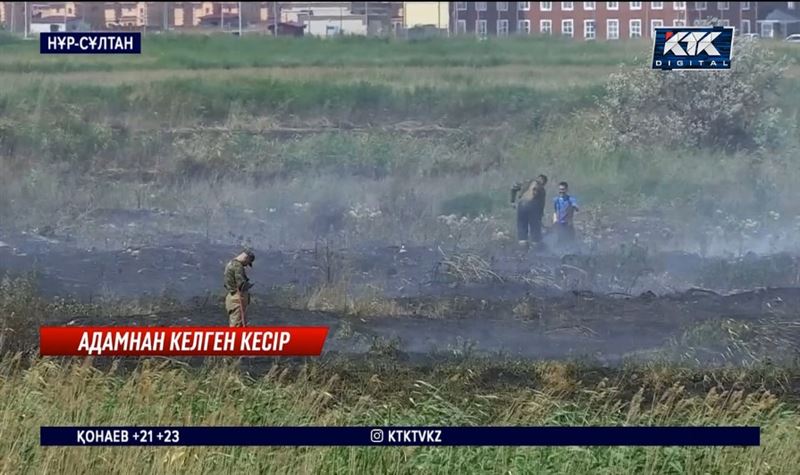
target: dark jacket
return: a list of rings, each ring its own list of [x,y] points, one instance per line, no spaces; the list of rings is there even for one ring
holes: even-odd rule
[[[518,201],[518,208],[526,208],[530,209],[539,216],[543,216],[546,199],[546,191],[544,186],[536,180],[527,180],[527,181],[514,184],[511,189],[511,203]]]

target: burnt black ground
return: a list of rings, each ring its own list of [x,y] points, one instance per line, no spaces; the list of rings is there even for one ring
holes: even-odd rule
[[[379,352],[386,348],[412,356],[437,355],[492,354],[535,359],[589,359],[603,363],[616,364],[626,359],[657,355],[668,359],[688,350],[694,350],[693,359],[714,362],[732,361],[737,355],[724,356],[727,342],[710,340],[718,335],[712,332],[707,342],[703,333],[689,343],[692,348],[680,348],[682,338],[698,326],[732,320],[746,324],[759,331],[762,326],[780,322],[782,326],[777,337],[771,333],[759,337],[775,359],[796,357],[792,351],[800,342],[800,320],[796,311],[800,306],[800,288],[762,290],[724,296],[704,292],[687,292],[659,297],[614,297],[576,292],[545,298],[527,298],[531,309],[525,313],[515,312],[510,301],[460,298],[459,306],[468,310],[436,318],[423,314],[414,315],[354,317],[325,312],[269,307],[257,294],[248,313],[249,324],[261,326],[284,325],[321,325],[331,327],[324,352],[351,354]],[[76,325],[162,325],[168,326],[225,325],[225,314],[220,304],[210,304],[192,309],[150,315],[77,318],[52,323]]]
[[[732,319],[761,328],[771,321],[782,321],[783,337],[775,340],[775,356],[787,356],[786,347],[796,341],[800,288],[790,287],[796,276],[779,266],[796,258],[789,256],[750,256],[748,262],[735,263],[769,271],[752,277],[752,285],[788,284],[783,288],[737,291],[743,270],[736,268],[736,279],[721,274],[709,291],[693,289],[709,282],[707,270],[734,265],[721,259],[705,259],[692,254],[667,253],[650,256],[643,274],[633,280],[617,255],[566,256],[501,248],[482,255],[498,277],[476,282],[455,281],[436,269],[443,260],[460,252],[432,247],[392,247],[368,246],[355,249],[256,250],[258,257],[250,275],[257,285],[248,318],[251,325],[326,325],[332,329],[324,350],[329,353],[371,353],[387,349],[411,355],[456,355],[475,352],[539,359],[588,358],[611,364],[632,357],[682,353],[690,343],[693,357],[714,359],[725,347],[726,341],[703,341],[703,333],[687,344],[685,335],[705,323]],[[34,271],[42,293],[47,296],[70,296],[86,302],[97,297],[134,298],[169,296],[188,302],[184,311],[152,315],[122,315],[47,322],[55,324],[148,325],[223,325],[227,322],[219,299],[222,268],[237,248],[177,238],[152,246],[115,250],[79,249],[63,239],[7,232],[0,235],[0,273],[20,274]],[[289,309],[275,298],[289,286],[299,295],[327,280],[345,276],[348,281],[348,291],[357,296],[368,284],[379,291],[381,299],[392,299],[404,310],[399,314],[356,317],[332,313]]]
[[[597,293],[623,292],[633,294],[651,291],[661,295],[701,286],[725,293],[756,287],[798,285],[798,258],[790,255],[752,256],[731,262],[721,258],[705,258],[692,254],[675,252],[650,255],[644,265],[624,262],[617,254],[566,256],[549,253],[523,252],[506,248],[490,250],[481,255],[502,280],[501,285],[456,288],[437,269],[437,264],[454,255],[471,251],[445,249],[435,246],[407,247],[363,246],[349,249],[257,250],[258,260],[249,272],[257,290],[289,285],[301,288],[312,286],[329,277],[346,277],[353,289],[370,284],[389,297],[460,295],[487,298],[516,298],[527,294],[552,295],[571,290],[590,290]],[[42,292],[49,296],[72,296],[83,299],[100,296],[131,297],[170,295],[181,300],[220,292],[221,273],[226,261],[238,251],[236,247],[168,237],[156,246],[140,246],[107,250],[78,248],[66,241],[31,234],[0,233],[0,271],[15,274],[35,272]]]

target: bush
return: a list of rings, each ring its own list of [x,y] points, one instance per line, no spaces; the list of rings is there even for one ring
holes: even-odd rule
[[[613,75],[606,88],[606,93],[599,101],[600,123],[606,125],[602,138],[602,144],[609,148],[652,145],[721,147],[727,150],[742,148],[751,150],[768,144],[773,145],[779,122],[775,120],[780,110],[772,104],[771,95],[777,94],[784,68],[775,58],[772,52],[752,41],[743,41],[736,45],[730,71],[711,73],[692,71],[662,71],[643,68],[627,69]]]

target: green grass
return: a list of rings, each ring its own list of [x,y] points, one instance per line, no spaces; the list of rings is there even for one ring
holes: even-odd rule
[[[399,88],[378,79],[371,81],[355,79],[344,81],[313,80],[296,78],[240,77],[234,78],[168,78],[136,84],[135,77],[125,83],[110,85],[62,82],[52,79],[39,80],[0,92],[0,110],[18,121],[29,120],[31,112],[57,114],[74,111],[96,122],[113,117],[118,121],[138,117],[144,117],[157,124],[166,121],[176,125],[206,122],[217,123],[226,119],[233,113],[272,117],[280,120],[286,117],[342,119],[357,123],[397,121],[414,119],[428,122],[481,123],[502,120],[503,116],[542,115],[587,103],[592,94],[601,91],[594,85],[562,89],[556,92],[520,84],[470,84],[468,80],[445,87],[419,84]]]
[[[38,41],[0,41],[0,71],[19,72],[45,72],[110,71],[156,69],[220,69],[317,66],[350,67],[425,66],[432,67],[461,66],[487,68],[513,64],[547,66],[605,66],[636,62],[647,64],[652,46],[650,41],[584,42],[542,37],[513,38],[478,41],[472,38],[433,39],[422,41],[413,41],[355,38],[327,39],[276,39],[260,36],[237,37],[220,35],[145,35],[141,55],[60,57],[56,56],[40,57]],[[800,58],[800,52],[796,47],[778,42],[763,41],[790,58]]]
[[[648,42],[589,43],[533,38],[480,42],[466,39],[413,42],[354,39],[333,40],[174,36],[147,37],[143,56],[40,57],[33,42],[2,40],[0,50],[0,181],[0,213],[11,226],[57,220],[55,202],[72,211],[101,203],[130,204],[143,175],[156,177],[153,203],[168,195],[181,199],[164,201],[167,208],[220,198],[196,195],[209,179],[257,209],[277,200],[270,190],[294,190],[293,180],[301,180],[315,190],[299,199],[378,203],[414,220],[416,229],[375,226],[364,232],[375,237],[440,236],[433,212],[453,210],[466,214],[494,211],[501,220],[512,219],[505,203],[511,181],[546,173],[554,180],[567,179],[592,212],[606,217],[640,213],[660,213],[678,220],[677,227],[703,225],[715,219],[717,209],[741,218],[765,213],[767,204],[789,217],[798,212],[794,183],[799,177],[790,159],[797,153],[798,70],[792,65],[771,102],[783,110],[775,119],[784,137],[757,151],[651,147],[604,150],[597,101],[611,72],[622,68],[647,68]],[[332,178],[349,180],[350,188],[315,192]],[[472,191],[492,202],[451,206]],[[763,42],[793,60],[798,48]],[[107,181],[109,169],[124,179]],[[421,215],[401,211],[402,205],[417,210]],[[775,200],[762,199],[770,191]]]
[[[413,42],[358,38],[346,38],[331,40],[309,38],[299,39],[275,39],[258,36],[242,37],[181,35],[145,36],[141,56],[43,57],[38,54],[38,41],[0,44],[0,71],[25,72],[48,72],[101,71],[155,69],[199,69],[222,68],[325,66],[345,67],[422,66],[442,67],[448,66],[491,67],[513,64],[560,65],[611,65],[630,60],[632,56],[646,57],[648,42],[585,43],[546,38],[514,38],[501,40],[479,41],[472,38]]]

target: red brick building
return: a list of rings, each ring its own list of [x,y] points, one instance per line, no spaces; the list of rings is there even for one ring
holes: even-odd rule
[[[687,2],[451,2],[451,23],[456,34],[465,33],[481,36],[503,36],[507,33],[522,34],[550,34],[588,40],[600,39],[651,38],[651,32],[654,27],[687,24]]]
[[[800,2],[627,2],[450,2],[450,22],[451,34],[465,34],[481,36],[505,36],[514,34],[559,35],[584,40],[613,40],[635,38],[651,39],[657,26],[692,26],[711,19],[716,19],[722,24],[735,27],[741,33],[759,33],[763,36],[782,37],[800,27],[800,18],[794,21],[800,14],[797,9]]]
[[[519,33],[525,34],[526,30],[523,21],[529,19],[530,9],[535,2],[450,2],[450,26],[452,34],[469,34],[481,36],[506,36]]]

